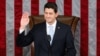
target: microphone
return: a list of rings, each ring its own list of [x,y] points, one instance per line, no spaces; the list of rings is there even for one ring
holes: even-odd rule
[[[51,39],[51,36],[49,35],[47,35],[47,39],[50,43]]]

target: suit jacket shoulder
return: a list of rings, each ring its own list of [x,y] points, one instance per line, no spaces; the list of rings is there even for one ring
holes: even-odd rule
[[[71,29],[71,26],[63,23],[59,21],[58,20],[58,25],[63,28],[66,29]]]

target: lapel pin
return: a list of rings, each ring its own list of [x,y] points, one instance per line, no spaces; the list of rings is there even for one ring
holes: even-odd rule
[[[60,27],[57,28],[60,29]]]

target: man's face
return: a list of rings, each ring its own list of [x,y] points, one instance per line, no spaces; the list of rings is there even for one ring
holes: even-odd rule
[[[55,14],[54,9],[50,8],[45,8],[44,13],[44,17],[46,21],[46,22],[51,23],[53,23],[56,19],[56,18],[58,15],[58,13],[56,13]]]

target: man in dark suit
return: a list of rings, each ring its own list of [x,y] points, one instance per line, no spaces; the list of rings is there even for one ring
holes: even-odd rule
[[[19,33],[17,38],[16,43],[18,46],[22,46],[22,47],[26,46],[30,44],[34,41],[35,51],[35,56],[65,56],[63,55],[68,56],[74,56],[76,55],[76,51],[74,45],[74,41],[70,26],[66,25],[62,23],[57,20],[56,19],[58,15],[58,11],[57,10],[58,8],[56,4],[51,2],[49,2],[45,4],[44,9],[44,16],[45,22],[34,25],[34,27],[29,32],[27,35],[24,35],[25,31],[24,31],[27,24],[28,26],[29,21],[29,17],[28,19],[29,14],[28,13],[24,13],[22,16],[21,21],[20,25],[21,24]],[[67,49],[66,53],[65,54],[65,49]]]

